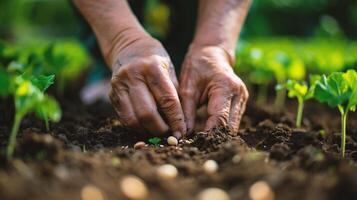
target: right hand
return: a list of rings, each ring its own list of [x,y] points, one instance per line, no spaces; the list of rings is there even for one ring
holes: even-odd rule
[[[109,95],[111,101],[122,124],[144,134],[148,132],[152,135],[161,135],[170,132],[178,139],[186,133],[186,126],[184,116],[177,91],[178,83],[173,65],[167,53],[164,49],[160,42],[150,37],[145,37],[132,42],[113,56],[111,87]]]

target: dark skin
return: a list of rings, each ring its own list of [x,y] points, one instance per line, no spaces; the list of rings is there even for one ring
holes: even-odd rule
[[[169,56],[159,41],[150,36],[142,27],[134,16],[125,0],[74,0],[74,2],[91,26],[96,35],[104,57],[108,65],[112,70],[111,91],[109,96],[121,123],[138,131],[158,135],[170,133],[179,138],[193,130],[197,108],[207,103],[208,118],[205,128],[207,130],[220,125],[227,125],[237,131],[248,99],[248,92],[243,82],[233,71],[232,67],[235,60],[235,48],[240,30],[250,5],[250,0],[199,0],[199,7],[198,18],[195,36],[191,44],[182,66],[180,81],[177,80],[174,68]]]

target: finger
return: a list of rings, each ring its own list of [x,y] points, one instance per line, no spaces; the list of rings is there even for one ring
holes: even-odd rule
[[[178,95],[178,94],[173,83],[165,72],[159,72],[154,75],[148,80],[150,90],[152,91],[155,99],[160,110],[163,114],[167,122],[170,127],[172,132],[175,137],[179,138],[186,134],[186,126],[184,116]]]
[[[192,80],[183,80],[186,78],[183,78],[181,83],[180,90],[180,94],[183,111],[185,117],[188,133],[190,133],[193,131],[195,123],[197,107],[199,99],[200,94],[199,94],[195,83],[192,82]]]
[[[246,107],[246,100],[241,96],[243,95],[235,95],[232,100],[231,105],[229,120],[229,126],[232,128],[235,133],[238,131],[241,119]]]
[[[169,74],[170,78],[174,85],[177,91],[179,89],[179,85],[176,74],[174,67],[171,63],[169,69]]]
[[[216,91],[212,91],[208,98],[208,108],[207,106],[208,119],[205,126],[205,130],[207,131],[217,126],[223,125],[227,125],[229,120],[229,115],[231,104],[232,99],[233,97],[232,93],[227,92],[223,91],[220,89],[216,89]]]
[[[147,86],[143,82],[139,82],[131,85],[129,90],[130,94],[130,98],[131,100],[137,117],[142,126],[153,135],[161,135],[166,133],[169,129],[168,125],[164,121],[158,112],[156,104],[154,99]]]
[[[131,102],[128,93],[124,91],[120,91],[113,88],[109,94],[109,97],[118,116],[119,121],[125,126],[129,127],[139,132],[140,132],[144,131],[140,125],[138,120],[135,114],[132,103]]]

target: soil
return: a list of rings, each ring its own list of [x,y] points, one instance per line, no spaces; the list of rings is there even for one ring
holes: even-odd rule
[[[197,132],[190,135],[176,147],[169,146],[163,142],[161,146],[147,146],[141,149],[133,149],[135,142],[148,139],[120,126],[110,106],[106,104],[98,104],[88,107],[75,103],[63,102],[64,113],[62,121],[57,124],[51,124],[51,133],[45,133],[43,122],[32,116],[26,117],[22,124],[14,159],[10,161],[6,160],[3,151],[0,157],[0,200],[23,199],[81,199],[81,192],[85,186],[92,186],[99,190],[105,199],[126,199],[119,186],[119,182],[126,175],[134,175],[141,178],[149,190],[148,199],[166,200],[171,199],[194,199],[201,190],[211,187],[217,187],[226,191],[232,199],[249,199],[249,189],[256,181],[265,181],[271,188],[275,199],[309,199],[314,200],[337,199],[357,199],[357,115],[350,115],[345,160],[340,158],[339,114],[314,103],[306,105],[304,127],[300,129],[293,128],[293,117],[294,106],[288,106],[285,112],[276,113],[249,105],[238,134],[234,134],[226,127],[219,127],[207,132]],[[0,119],[0,148],[5,149],[11,125],[11,109],[2,108],[1,113],[5,113],[5,118]],[[179,176],[171,180],[161,179],[156,172],[157,167],[168,163],[176,166],[179,172]],[[220,167],[216,173],[206,173],[201,165],[208,159],[216,160]]]

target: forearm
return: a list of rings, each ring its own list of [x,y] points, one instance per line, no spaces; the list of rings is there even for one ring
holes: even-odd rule
[[[197,26],[195,36],[192,45],[195,46],[219,46],[226,51],[229,57],[231,64],[235,61],[235,50],[238,37],[240,31],[250,6],[251,0],[199,0],[199,6]]]
[[[129,8],[126,0],[73,0],[75,4],[91,26],[97,38],[103,55],[109,67],[113,64],[115,57],[120,51],[134,42],[144,37],[149,37]]]

